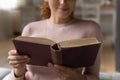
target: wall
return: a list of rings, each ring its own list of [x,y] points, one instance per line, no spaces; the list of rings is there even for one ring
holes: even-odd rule
[[[11,13],[7,11],[1,10],[0,11],[0,41],[7,39],[13,36],[13,32],[12,23],[13,20],[12,19]]]

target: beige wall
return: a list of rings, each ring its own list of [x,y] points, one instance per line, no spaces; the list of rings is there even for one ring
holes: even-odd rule
[[[10,13],[6,11],[0,10],[0,40],[2,40],[6,39],[10,37],[12,37],[13,33],[12,24],[13,19],[12,21],[12,17]]]

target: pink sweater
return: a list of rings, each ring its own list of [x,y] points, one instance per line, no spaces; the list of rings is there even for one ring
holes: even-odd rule
[[[79,38],[88,37],[95,37],[100,41],[102,41],[102,36],[100,28],[97,24],[91,21],[86,21],[78,20],[76,19],[66,24],[55,24],[51,23],[47,18],[46,20],[36,21],[38,22],[33,22],[29,24],[25,27],[23,31],[22,36],[37,37],[41,37],[48,38],[57,42],[67,40]],[[4,78],[4,80],[24,80],[24,78],[26,78],[26,80],[60,80],[57,75],[52,72],[48,67],[39,66],[31,65],[27,65],[27,71],[25,75],[25,77],[24,76],[17,78],[14,76],[14,74],[12,70],[11,73]],[[98,79],[93,77],[95,76],[99,77],[100,62],[100,58],[101,50],[100,48],[96,61],[94,65],[86,68],[85,75],[87,76],[87,80],[96,80]]]

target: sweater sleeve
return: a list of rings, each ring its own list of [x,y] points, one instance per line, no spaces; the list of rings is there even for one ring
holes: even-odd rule
[[[102,44],[98,52],[98,54],[96,58],[95,64],[93,66],[87,67],[85,71],[85,75],[87,76],[87,80],[99,80],[100,64],[102,51],[102,48],[103,44]],[[101,29],[99,25],[94,23],[91,24],[92,27],[90,27],[91,29],[90,34],[90,36],[94,36],[95,37],[102,43],[103,43],[103,38]],[[90,29],[89,29],[89,30],[90,30]]]
[[[3,80],[24,80],[25,77],[23,76],[16,78],[12,69],[11,73],[6,76]]]
[[[21,35],[24,36],[30,36],[31,35],[30,24],[29,24],[25,26],[23,30]]]

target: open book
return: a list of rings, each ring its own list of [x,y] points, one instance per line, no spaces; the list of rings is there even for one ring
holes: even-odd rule
[[[75,67],[85,67],[93,65],[96,59],[97,54],[99,50],[101,43],[102,42],[100,42],[95,38],[88,38],[76,39],[64,41],[62,41],[58,43],[55,42],[51,40],[44,38],[27,37],[21,36],[19,36],[15,38],[14,37],[13,42],[15,47],[18,52],[18,54],[23,55],[28,55],[31,59],[31,61],[27,64],[43,66],[47,66],[49,62],[53,63],[54,64],[59,64],[64,66]]]

